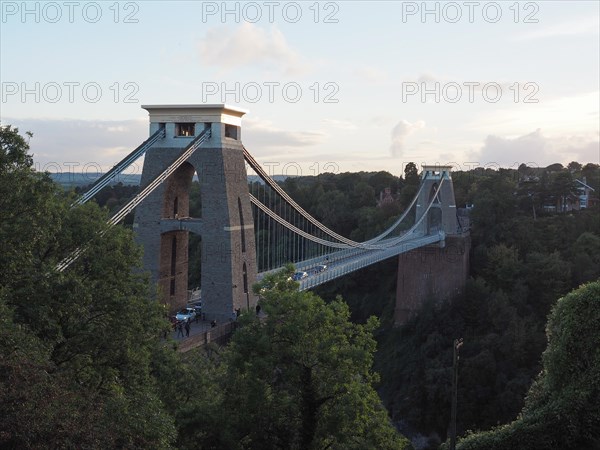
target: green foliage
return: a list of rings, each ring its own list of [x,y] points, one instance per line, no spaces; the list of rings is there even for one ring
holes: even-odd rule
[[[474,203],[476,207],[472,210],[471,217],[473,226],[472,233],[474,240],[490,245],[497,243],[501,239],[502,225],[506,220],[514,217],[516,213],[514,196],[515,184],[512,174],[507,171],[492,171],[487,169],[484,176],[474,175],[475,179],[470,187],[471,194],[469,203]]]
[[[418,170],[415,163],[409,162],[404,169],[404,179],[407,185],[418,185],[420,181],[420,178],[418,174]]]
[[[453,339],[463,337],[465,342],[461,350],[458,399],[458,435],[469,429],[488,429],[498,424],[512,421],[523,407],[524,397],[540,369],[540,358],[545,342],[543,331],[547,316],[556,300],[584,281],[596,280],[599,276],[600,213],[594,208],[569,214],[538,215],[535,219],[531,213],[531,198],[524,209],[520,209],[517,172],[477,169],[473,171],[453,175],[457,203],[474,203],[471,232],[473,248],[471,263],[472,278],[468,283],[464,294],[440,306],[433,301],[425,305],[415,318],[398,329],[382,330],[379,336],[381,348],[376,356],[375,366],[382,376],[381,394],[394,419],[403,423],[408,431],[417,431],[429,436],[445,438],[449,423],[452,343]],[[361,295],[360,284],[350,279],[362,275],[358,274],[339,284],[339,293],[351,298]],[[365,295],[358,308],[365,309],[365,304],[380,302],[380,293],[371,296],[365,288]],[[521,175],[537,175],[525,166],[518,170]],[[547,175],[548,187],[558,174]],[[348,285],[351,294],[343,290]]]
[[[548,346],[543,356],[543,370],[529,391],[522,413],[514,422],[486,432],[470,434],[458,443],[457,450],[489,450],[515,448],[526,450],[558,448],[568,450],[600,448],[600,369],[600,282],[595,282],[581,287],[560,299],[554,307],[550,316],[547,328]]]
[[[531,295],[529,295],[529,305],[535,310],[542,313],[544,317],[550,309],[552,304],[561,296],[569,291],[571,282],[570,264],[562,260],[559,252],[556,251],[551,253],[532,252],[527,257],[526,272],[526,281]]]
[[[144,278],[130,274],[140,252],[131,243],[131,235],[119,227],[110,231],[105,240],[95,240],[107,213],[93,204],[70,210],[67,202],[46,176],[33,172],[26,140],[8,126],[0,135],[0,299],[0,356],[0,442],[6,446],[167,447],[174,438],[174,418],[180,448],[299,448],[313,435],[312,446],[331,444],[331,448],[392,448],[398,444],[371,386],[377,380],[368,363],[373,357],[372,332],[380,342],[374,365],[382,375],[378,388],[396,423],[431,436],[430,446],[444,439],[449,422],[452,339],[464,337],[459,369],[458,430],[486,429],[515,419],[531,386],[525,409],[516,422],[464,439],[460,445],[475,442],[478,448],[593,448],[595,419],[576,408],[580,404],[599,414],[586,402],[598,393],[581,388],[586,382],[592,390],[599,377],[571,385],[572,372],[551,382],[552,389],[564,396],[549,395],[550,380],[530,385],[541,369],[540,356],[545,345],[544,324],[554,301],[579,284],[600,278],[600,215],[597,208],[566,214],[548,214],[542,207],[574,193],[572,180],[586,178],[586,183],[600,193],[600,165],[571,162],[566,169],[559,164],[542,169],[521,165],[518,170],[477,169],[453,174],[456,205],[475,204],[471,217],[473,246],[471,278],[463,295],[440,306],[432,299],[406,326],[392,329],[397,261],[388,260],[320,287],[317,292],[331,304],[327,305],[309,294],[292,293],[297,284],[286,277],[267,277],[259,289],[268,318],[260,323],[253,315],[240,318],[245,325],[229,350],[213,349],[181,358],[170,346],[155,345],[163,323],[153,301],[148,305]],[[387,172],[330,174],[286,179],[281,186],[309,212],[335,230],[355,240],[364,241],[383,231],[412,199],[418,188],[416,166],[408,164],[401,179]],[[117,185],[103,190],[96,200],[101,205],[116,209],[132,193]],[[83,243],[90,243],[84,257],[66,274],[54,273],[56,263]],[[375,206],[379,193],[389,186],[396,201],[383,207]],[[199,239],[190,243],[190,257],[199,264]],[[303,369],[309,361],[318,365],[307,384]],[[275,253],[287,243],[271,238],[270,249]],[[190,205],[191,216],[201,217],[201,202]],[[360,333],[346,323],[348,317],[364,326]],[[340,293],[349,304],[350,312],[336,298]],[[371,315],[382,318],[376,331]],[[270,238],[259,230],[258,243]],[[574,360],[556,358],[554,366]],[[595,356],[591,342],[584,350]],[[319,399],[327,399],[312,415]],[[310,355],[318,348],[324,356]],[[192,262],[191,273],[200,272]]]
[[[113,185],[109,185],[102,189],[94,196],[94,200],[98,205],[102,207],[106,206],[112,213],[116,212],[139,191],[139,186],[135,185],[125,185],[120,182]],[[90,189],[92,185],[81,187],[77,187],[74,191],[79,195],[85,193]]]
[[[590,232],[583,232],[577,239],[572,247],[570,254],[570,258],[573,262],[572,274],[573,276],[573,284],[577,285],[600,278],[600,237]]]
[[[400,212],[400,200],[386,208],[377,208],[376,205],[380,192],[389,187],[395,198],[404,181],[386,171],[372,173],[360,172],[356,173],[324,174],[314,177],[302,177],[288,178],[281,184],[288,194],[306,210],[324,224],[342,235],[350,236],[354,239],[368,239],[385,229],[385,222],[392,217],[396,217]],[[411,185],[410,190],[416,191],[415,186]],[[419,182],[417,174],[417,187]]]
[[[372,334],[379,322],[373,317],[364,326],[350,323],[348,306],[339,299],[328,304],[315,295],[297,290],[297,282],[287,280],[293,271],[291,266],[280,273],[268,276],[254,288],[260,295],[264,318],[258,319],[253,313],[240,316],[241,327],[234,335],[230,344],[216,359],[206,359],[199,363],[204,379],[211,382],[202,387],[202,397],[188,401],[179,414],[186,417],[184,426],[180,430],[180,448],[242,449],[246,448],[267,449],[271,448],[314,449],[320,448],[343,449],[385,448],[400,449],[408,444],[392,427],[373,386],[378,377],[371,369],[375,344]]]
[[[483,271],[486,281],[494,288],[508,292],[513,290],[513,284],[523,269],[523,263],[520,259],[516,249],[506,247],[503,243],[489,248],[487,252],[487,261]]]
[[[129,231],[121,227],[106,230],[107,211],[92,203],[76,208],[69,208],[71,201],[46,175],[33,172],[27,144],[18,134],[18,130],[3,126],[0,130],[0,210],[2,215],[0,222],[0,315],[2,322],[0,341],[0,403],[3,409],[0,415],[0,446],[7,448],[38,448],[42,447],[71,448],[168,448],[175,437],[174,421],[164,410],[150,373],[150,356],[160,345],[158,336],[166,324],[161,306],[149,297],[147,279],[132,269],[138,266],[140,253]],[[81,258],[63,273],[56,270],[57,263],[77,248],[86,248]]]
[[[397,270],[397,260],[390,259],[366,268],[351,275],[339,278],[316,288],[314,292],[327,301],[333,301],[341,292],[345,302],[349,305],[351,313],[351,320],[356,323],[365,323],[372,316],[379,317],[382,328],[386,328],[393,324],[393,317],[395,302]]]
[[[32,172],[33,159],[31,155],[26,152],[29,148],[28,142],[19,134],[18,128],[14,128],[10,125],[5,126],[0,126],[0,174],[3,176],[13,173],[14,174],[23,171],[28,172]],[[32,132],[25,132],[29,138],[33,137]]]
[[[331,190],[324,193],[319,199],[317,205],[317,212],[323,224],[329,227],[336,227],[341,230],[340,234],[348,234],[351,232],[353,223],[350,220],[350,207],[349,198],[340,191],[336,190]]]
[[[517,413],[535,370],[529,368],[543,347],[543,334],[526,319],[520,318],[506,293],[492,291],[481,278],[468,283],[465,295],[443,304],[427,303],[415,318],[399,328],[387,330],[381,337],[381,344],[376,363],[384,383],[380,391],[395,420],[404,420],[414,429],[429,435],[445,436],[450,417],[450,390],[452,378],[452,341],[458,337],[464,337],[464,344],[461,350],[458,401],[459,408],[458,431],[474,426],[489,427],[499,422],[511,420]]]
[[[525,395],[540,368],[540,357],[545,344],[544,325],[552,304],[580,282],[597,279],[599,275],[600,216],[596,208],[569,214],[545,214],[542,209],[543,201],[551,201],[551,188],[570,178],[559,173],[566,170],[557,166],[555,172],[521,166],[518,171],[481,169],[453,174],[457,205],[475,204],[471,217],[473,250],[471,269],[473,278],[468,284],[465,294],[443,305],[436,305],[434,301],[424,307],[415,319],[399,329],[392,329],[395,294],[397,261],[389,260],[319,287],[316,292],[330,302],[340,293],[350,306],[352,320],[363,324],[373,313],[381,318],[381,328],[376,332],[380,345],[374,361],[382,377],[379,390],[394,419],[406,426],[407,431],[413,430],[444,439],[448,426],[450,407],[451,343],[457,336],[466,339],[461,353],[458,426],[459,434],[468,429],[484,429],[513,420],[522,408]],[[353,210],[349,222],[331,224],[336,231],[350,224],[354,227],[349,237],[356,240],[364,240],[385,229],[389,219],[411,200],[416,190],[405,175],[398,198],[388,216],[386,208],[362,207]],[[367,180],[355,174],[328,176],[326,180],[306,177],[294,179],[292,195],[304,200],[303,206],[315,215],[320,196],[328,189],[351,197],[352,191],[346,187],[363,179],[379,193],[376,181],[389,182],[382,173],[373,175]],[[572,179],[587,176],[588,185],[595,186],[599,166],[591,164],[572,174]],[[522,183],[527,176],[535,182]]]

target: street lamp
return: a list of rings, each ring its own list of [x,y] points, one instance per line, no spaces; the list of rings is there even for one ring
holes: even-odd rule
[[[453,352],[453,376],[452,399],[451,412],[450,435],[450,450],[455,450],[456,446],[456,427],[457,405],[457,396],[458,374],[458,370],[459,350],[463,343],[463,339],[454,339]]]

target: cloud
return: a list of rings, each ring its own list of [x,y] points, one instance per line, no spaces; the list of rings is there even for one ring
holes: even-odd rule
[[[594,91],[563,97],[545,99],[540,94],[538,103],[518,103],[508,104],[504,107],[499,107],[485,114],[479,114],[472,120],[464,123],[464,129],[471,132],[486,133],[494,129],[496,134],[513,135],[525,134],[533,130],[540,128],[555,135],[585,135],[593,132],[598,134],[599,116],[598,107],[600,100],[600,91]]]
[[[393,157],[400,156],[402,155],[405,149],[405,142],[408,136],[416,131],[425,127],[425,122],[421,120],[414,123],[411,123],[403,119],[393,128],[391,133],[392,143],[390,147],[390,151]]]
[[[283,34],[274,27],[267,31],[251,23],[245,23],[234,29],[223,27],[213,28],[207,31],[206,35],[198,44],[201,63],[216,66],[228,70],[240,67],[261,65],[277,69],[287,75],[295,75],[305,72],[309,66],[301,56],[289,46]]]
[[[270,121],[248,118],[244,120],[243,134],[242,138],[252,152],[252,148],[259,149],[277,149],[281,150],[293,148],[309,147],[320,144],[326,137],[325,133],[314,131],[293,131],[276,128]]]
[[[148,122],[144,120],[127,120],[123,121],[56,119],[22,119],[2,118],[2,125],[10,124],[19,128],[21,133],[28,131],[33,132],[33,137],[30,141],[30,151],[34,156],[34,162],[37,169],[55,172],[66,170],[79,172],[83,169],[89,171],[106,170],[121,160],[148,137]]]
[[[516,35],[513,40],[519,41],[537,39],[582,35],[599,35],[599,27],[598,16],[592,17],[584,17],[540,28],[530,31],[522,33]]]
[[[503,167],[518,167],[522,162],[532,166],[545,167],[550,164],[559,162],[564,164],[574,160],[582,163],[593,162],[600,163],[600,143],[598,137],[582,136],[570,136],[548,137],[543,135],[540,128],[531,133],[516,137],[504,137],[493,135],[488,135],[481,149],[472,155],[480,165],[497,165]]]

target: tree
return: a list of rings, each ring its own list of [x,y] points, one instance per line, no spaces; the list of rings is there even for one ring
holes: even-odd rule
[[[560,163],[555,163],[546,167],[546,171],[553,172],[558,172],[564,169],[564,166]]]
[[[407,185],[418,186],[420,182],[417,166],[414,162],[409,162],[404,169],[404,179]]]
[[[528,253],[525,267],[526,281],[530,292],[529,303],[541,317],[545,318],[556,300],[570,290],[571,272],[570,265],[561,259],[560,254],[556,251],[548,254],[537,252]]]
[[[318,215],[321,219],[321,222],[328,227],[343,235],[349,235],[353,227],[353,224],[349,199],[347,195],[338,190],[332,190],[324,193],[318,200],[316,210]]]
[[[598,279],[600,276],[600,237],[590,232],[583,232],[577,239],[571,249],[573,264],[573,284],[577,285]]]
[[[561,202],[561,210],[566,212],[567,200],[568,196],[578,197],[578,190],[572,175],[569,171],[564,172],[560,172],[555,175],[550,186],[550,193],[553,198]]]
[[[585,177],[586,183],[590,186],[595,189],[595,194],[597,197],[600,193],[600,165],[592,163],[588,163],[583,166],[581,173],[582,177]]]
[[[377,196],[380,192],[389,187],[393,193],[397,192],[397,191],[400,186],[400,181],[397,177],[386,171],[379,171],[381,172],[372,173],[368,180],[369,186],[370,184],[373,188]]]
[[[350,204],[351,208],[355,210],[364,207],[372,207],[376,205],[376,194],[374,190],[370,185],[363,181],[359,181],[353,188],[352,193],[350,197]]]
[[[503,244],[490,247],[487,253],[487,263],[483,271],[487,282],[495,288],[508,292],[512,291],[517,280],[517,276],[523,269],[523,264],[519,258],[517,249],[510,248]]]
[[[476,191],[473,197],[474,208],[471,214],[474,234],[478,236],[485,233],[486,242],[492,242],[497,239],[497,232],[501,223],[515,216],[515,202],[513,194],[515,190],[515,182],[503,172],[486,171],[486,176],[480,178],[473,188]]]
[[[294,269],[289,266],[285,271],[265,277],[255,288],[266,316],[261,321],[252,314],[241,316],[241,327],[234,335],[230,344],[221,356],[214,383],[217,388],[208,388],[214,395],[212,404],[202,401],[187,408],[188,418],[193,414],[195,426],[188,422],[188,428],[197,430],[181,445],[186,448],[193,447],[239,449],[250,448],[322,449],[404,448],[409,443],[397,434],[390,422],[373,387],[378,377],[371,369],[375,344],[372,334],[378,322],[372,317],[365,326],[350,323],[348,306],[339,299],[328,304],[313,294],[297,291],[297,283],[287,280]],[[207,417],[211,417],[219,426],[206,427]]]
[[[420,181],[416,164],[412,162],[409,162],[404,169],[404,179],[405,183],[400,192],[400,196],[399,201],[403,208],[408,206],[416,194],[417,194]]]
[[[578,162],[574,161],[571,161],[567,166],[567,168],[571,173],[580,172],[583,166]]]
[[[461,440],[456,449],[463,450],[496,450],[514,448],[525,450],[558,448],[568,450],[599,448],[600,444],[600,404],[598,400],[600,387],[600,282],[594,282],[583,286],[560,299],[555,305],[549,318],[547,328],[548,346],[543,355],[543,370],[529,391],[522,413],[514,422],[486,432],[472,434]]]
[[[0,286],[3,336],[0,340],[0,364],[7,370],[0,370],[0,404],[6,407],[0,415],[0,446],[17,448],[50,447],[106,448],[119,447],[169,447],[175,436],[173,421],[160,402],[149,370],[150,356],[161,345],[158,337],[166,323],[160,304],[150,297],[147,278],[134,269],[140,265],[140,249],[135,246],[131,232],[122,227],[106,228],[108,213],[92,202],[75,208],[69,206],[72,200],[44,174],[34,172],[27,142],[12,127],[0,127],[0,265]],[[61,273],[55,269],[60,261],[78,248],[85,248],[84,254],[67,270]],[[31,418],[20,425],[21,416]],[[35,348],[33,352],[19,350]]]

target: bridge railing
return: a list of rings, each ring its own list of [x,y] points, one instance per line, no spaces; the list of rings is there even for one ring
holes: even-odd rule
[[[300,281],[300,290],[306,290],[368,266],[375,263],[421,247],[445,240],[445,234],[442,230],[436,233],[428,235],[415,237],[415,239],[405,242],[397,246],[379,250],[362,250],[362,256],[356,255],[348,261],[340,264],[325,271],[312,275]]]

